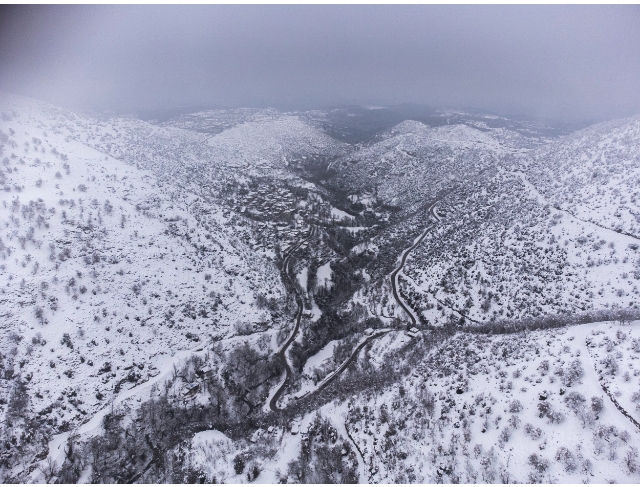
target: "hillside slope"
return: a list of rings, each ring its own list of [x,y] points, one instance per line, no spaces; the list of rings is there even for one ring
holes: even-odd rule
[[[440,325],[449,322],[483,323],[489,321],[508,320],[640,306],[640,255],[634,229],[635,174],[640,166],[637,162],[637,119],[632,119],[596,125],[531,152],[501,146],[490,134],[463,126],[427,129],[412,121],[398,127],[398,133],[348,157],[360,157],[349,167],[335,165],[349,175],[364,169],[363,178],[376,196],[393,194],[401,209],[400,216],[376,235],[352,249],[354,256],[369,256],[374,264],[383,260],[390,244],[408,247],[413,239],[426,230],[426,236],[411,254],[399,278],[402,293],[426,324]],[[357,299],[379,313],[399,312],[398,308],[389,309],[390,282],[384,277]],[[447,147],[432,150],[430,163],[422,164],[426,159],[404,149],[409,144],[419,144],[446,128],[439,141]],[[589,164],[583,162],[586,153],[606,162],[607,181],[593,181]],[[399,175],[401,183],[391,182],[391,176],[377,177],[375,170],[368,179],[365,167],[396,168],[405,163],[405,172]],[[436,200],[442,220],[433,226],[425,207]],[[381,157],[385,144],[400,156]],[[414,167],[406,168],[406,162],[414,157]],[[474,143],[485,152],[470,151]]]
[[[551,203],[573,213],[577,217],[617,231],[640,237],[640,116],[632,118],[601,123],[577,132],[547,146],[537,149],[521,166],[531,182]]]
[[[556,139],[553,127],[452,111],[433,112],[433,127],[414,120],[362,116],[363,127],[346,123],[352,108],[341,114],[244,109],[203,111],[162,121],[80,115],[24,97],[0,95],[0,328],[0,480],[7,482],[355,482],[523,482],[634,481],[640,469],[635,446],[639,426],[636,355],[640,350],[636,318],[640,307],[640,247],[635,223],[638,118],[601,124]],[[343,140],[368,140],[349,145],[327,135],[338,131]],[[385,131],[370,135],[378,122]]]
[[[471,178],[485,168],[496,163],[500,157],[517,149],[504,145],[490,133],[464,125],[449,125],[432,128],[419,122],[408,120],[381,135],[379,140],[348,155],[331,165],[337,174],[334,179],[337,186],[351,192],[373,192],[383,201],[406,209],[426,199],[433,198],[439,191],[457,181]]]
[[[89,123],[74,115],[76,141],[60,132],[60,113],[38,102],[6,96],[1,100],[4,119],[0,124],[3,199],[0,209],[1,307],[3,338],[1,345],[3,438],[20,437],[17,449],[32,441],[23,435],[31,418],[36,417],[51,431],[64,431],[80,424],[121,392],[154,377],[178,351],[201,348],[205,343],[248,330],[269,328],[274,323],[270,314],[255,303],[258,298],[283,300],[285,294],[274,262],[254,252],[233,235],[246,231],[232,214],[210,203],[199,212],[198,197],[157,179],[153,173],[118,161],[78,141],[91,136],[76,128]],[[25,386],[29,399],[18,414],[12,407],[18,389]]]

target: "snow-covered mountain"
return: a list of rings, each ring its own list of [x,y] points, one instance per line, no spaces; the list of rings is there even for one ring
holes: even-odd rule
[[[0,479],[24,482],[461,482],[519,482],[638,481],[637,369],[640,261],[636,197],[640,156],[638,118],[602,123],[568,135],[565,127],[441,109],[416,121],[388,108],[372,107],[285,113],[272,109],[207,110],[162,120],[81,115],[17,95],[0,95],[0,310],[3,338],[0,342]]]
[[[640,238],[640,117],[626,119],[598,124],[570,135],[538,150],[523,162],[523,167],[532,183],[549,199],[551,204],[571,212],[578,218],[624,233]]]
[[[4,389],[10,393],[13,381],[25,380],[30,392],[30,409],[35,413],[44,411],[53,430],[73,427],[106,405],[119,392],[146,381],[170,367],[176,352],[201,348],[215,339],[236,334],[238,329],[264,328],[273,318],[255,299],[284,300],[285,292],[272,259],[253,252],[239,238],[246,229],[221,207],[211,202],[200,212],[200,199],[179,187],[158,180],[153,173],[119,161],[79,141],[90,139],[94,133],[79,131],[82,125],[90,127],[90,121],[70,114],[76,127],[72,138],[59,126],[66,123],[65,115],[39,103],[14,97],[2,97],[2,173],[3,201],[1,209],[2,307],[4,337],[1,346]],[[5,422],[7,438],[14,434]]]
[[[408,208],[433,197],[456,181],[470,179],[487,167],[494,164],[501,156],[516,151],[515,147],[508,146],[489,133],[464,125],[450,125],[431,127],[416,121],[405,121],[381,136],[381,140],[363,147],[332,164],[331,168],[336,172],[335,183],[352,192],[360,191],[375,192],[380,199],[387,203]]]

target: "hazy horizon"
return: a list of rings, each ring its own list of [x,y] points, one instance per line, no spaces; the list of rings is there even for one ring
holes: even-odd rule
[[[272,107],[289,110],[351,105],[397,105],[403,103],[464,108],[504,114],[571,121],[611,119],[640,113],[640,9],[636,6],[269,6],[44,6],[3,6],[0,11],[0,89],[47,101],[67,108],[109,110],[120,113],[148,111],[173,107]]]

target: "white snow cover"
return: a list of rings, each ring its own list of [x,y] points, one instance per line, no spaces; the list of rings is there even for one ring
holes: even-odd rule
[[[264,312],[254,305],[256,295],[267,287],[274,298],[285,294],[274,263],[250,250],[233,235],[239,230],[230,225],[230,217],[213,203],[208,205],[206,214],[197,212],[199,197],[155,178],[155,174],[98,152],[81,141],[101,133],[100,124],[30,99],[4,94],[0,98],[0,111],[10,115],[0,122],[0,129],[7,138],[2,145],[0,221],[0,308],[4,329],[0,352],[16,365],[14,370],[30,382],[31,407],[36,412],[53,403],[56,422],[76,425],[86,421],[112,399],[156,375],[168,356],[201,346],[213,336],[226,336],[239,315],[246,322],[263,322]],[[61,407],[60,395],[73,393],[75,406]],[[66,124],[73,120],[73,139]],[[246,276],[229,281],[230,274]]]
[[[333,286],[332,279],[332,270],[329,261],[321,266],[317,270],[317,286],[319,287],[321,286],[329,289]]]

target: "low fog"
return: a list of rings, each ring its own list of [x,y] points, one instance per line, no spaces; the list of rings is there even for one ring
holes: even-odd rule
[[[196,107],[271,106],[286,109],[306,109],[348,104],[385,104],[412,103],[473,108],[501,113],[570,120],[605,119],[640,113],[640,7],[628,6],[257,6],[38,6],[2,7],[0,14],[0,88],[75,109],[99,109],[126,113],[163,107],[190,106]]]

